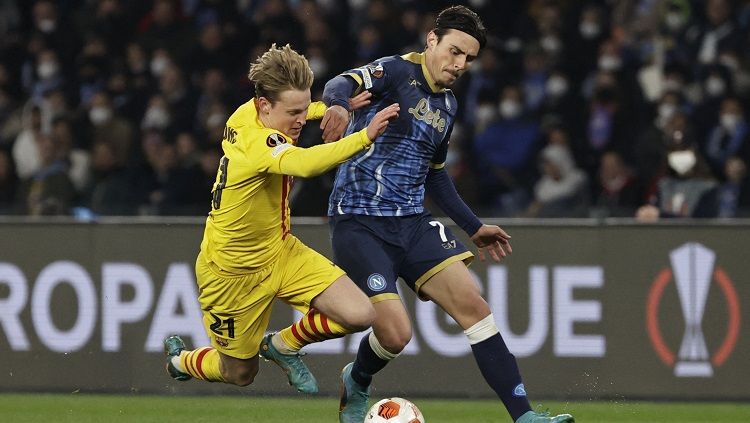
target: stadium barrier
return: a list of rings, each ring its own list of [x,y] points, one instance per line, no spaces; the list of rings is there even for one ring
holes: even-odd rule
[[[746,329],[750,299],[750,268],[746,254],[750,249],[750,223],[741,221],[707,222],[673,222],[649,226],[628,221],[508,221],[499,221],[513,237],[513,255],[499,264],[475,261],[470,268],[494,311],[495,320],[511,350],[518,358],[529,394],[534,398],[599,399],[750,399],[750,353],[750,342]],[[0,391],[190,393],[239,393],[254,395],[295,394],[278,368],[264,363],[253,386],[242,388],[193,381],[181,383],[172,380],[165,374],[162,338],[180,333],[191,347],[209,344],[200,321],[193,265],[203,231],[202,219],[105,219],[96,223],[8,218],[0,222]],[[462,330],[433,303],[419,301],[407,288],[402,295],[415,323],[414,337],[401,357],[380,373],[373,395],[427,396],[488,398],[495,396],[481,379]],[[353,359],[361,334],[309,347],[306,361],[319,380],[323,394],[336,395],[340,368]],[[309,245],[331,257],[328,229],[323,219],[295,219],[293,232]],[[298,318],[284,303],[276,303],[270,329],[281,329]]]

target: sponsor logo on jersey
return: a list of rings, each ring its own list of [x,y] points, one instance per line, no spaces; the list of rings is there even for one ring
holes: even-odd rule
[[[525,389],[524,384],[522,383],[516,386],[513,391],[513,395],[517,397],[522,397],[527,395]]]
[[[418,120],[426,122],[442,133],[444,131],[446,124],[446,119],[441,117],[439,109],[434,112],[430,110],[429,102],[425,97],[419,100],[416,106],[408,109],[408,112],[414,116]]]
[[[215,337],[215,340],[218,345],[225,348],[228,347],[229,343],[230,342],[226,339],[218,337]]]
[[[272,148],[287,143],[286,139],[281,135],[277,133],[271,133],[267,138],[266,142],[267,146]]]
[[[385,277],[377,273],[369,275],[367,282],[368,287],[373,291],[381,291],[385,289],[387,285]]]

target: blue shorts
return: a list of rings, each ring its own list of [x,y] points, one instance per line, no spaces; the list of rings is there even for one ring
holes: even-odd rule
[[[397,278],[401,277],[411,289],[418,294],[423,283],[449,265],[457,261],[471,262],[474,256],[454,235],[451,231],[427,212],[417,215],[394,217],[387,216],[343,215],[333,216],[330,221],[334,261],[347,272],[348,276],[365,292],[373,303],[388,299],[398,299]]]

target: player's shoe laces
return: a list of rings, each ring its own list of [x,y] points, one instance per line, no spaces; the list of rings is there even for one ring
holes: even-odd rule
[[[370,387],[363,387],[354,380],[351,375],[351,371],[354,363],[349,363],[342,369],[341,378],[341,393],[339,411],[339,423],[363,423],[368,410],[368,402],[370,394]]]
[[[550,416],[549,412],[540,413],[532,411],[528,411],[528,412],[522,415],[515,423],[574,423],[575,421],[574,417],[569,414],[563,414],[555,416]]]
[[[273,345],[271,341],[273,334],[268,334],[261,340],[259,355],[267,361],[272,361],[278,365],[286,373],[290,385],[294,386],[299,392],[310,394],[317,393],[319,389],[316,379],[301,359],[302,353],[288,354],[284,354],[278,351]]]
[[[172,364],[172,357],[179,357],[181,351],[186,348],[183,340],[178,335],[174,335],[164,339],[164,350],[167,356],[166,365],[166,369],[169,375],[174,379],[180,381],[186,381],[192,378],[189,374],[180,371]]]

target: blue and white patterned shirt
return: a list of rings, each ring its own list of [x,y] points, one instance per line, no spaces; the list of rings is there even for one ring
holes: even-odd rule
[[[378,111],[394,103],[400,103],[399,119],[392,121],[382,136],[373,143],[371,147],[339,166],[329,204],[328,215],[352,214],[382,216],[403,216],[423,213],[424,185],[429,168],[443,168],[446,157],[450,135],[457,111],[457,102],[452,92],[435,86],[424,64],[424,54],[410,53],[403,56],[393,56],[379,59],[368,65],[343,73],[359,85],[357,91],[368,90],[373,94],[370,105],[354,112],[347,134],[364,129]]]

